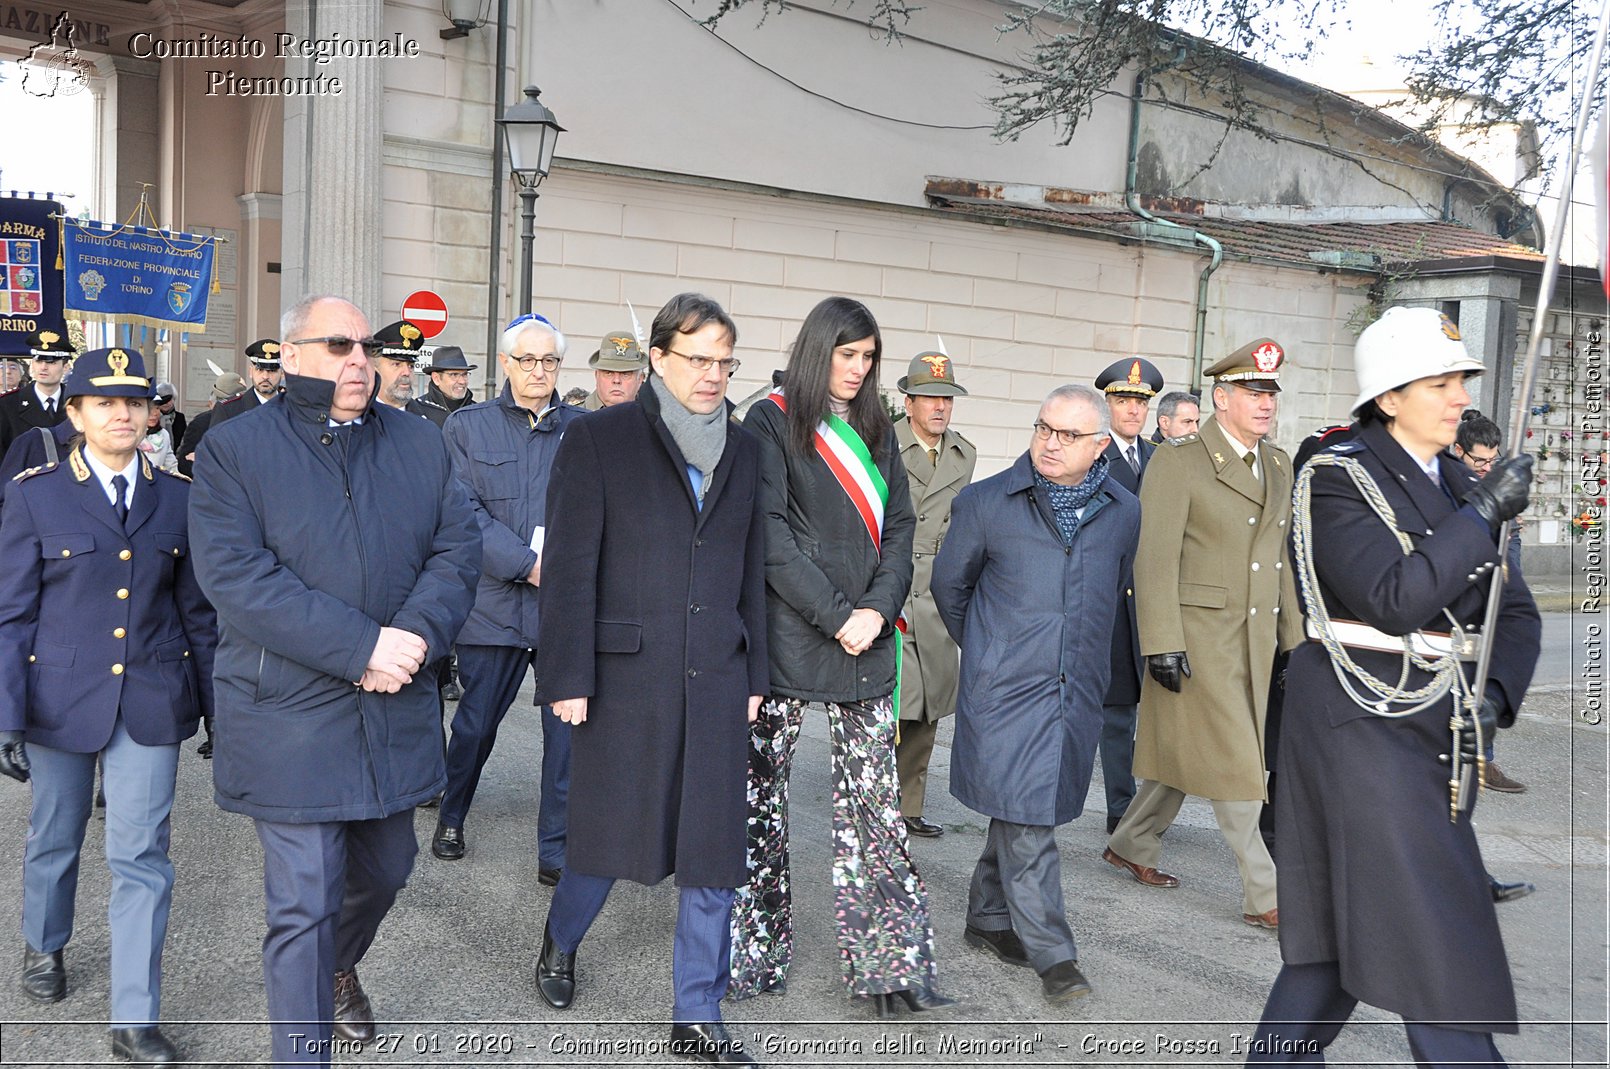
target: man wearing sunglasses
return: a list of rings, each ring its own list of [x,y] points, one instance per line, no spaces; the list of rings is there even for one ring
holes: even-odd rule
[[[469,492],[482,535],[481,573],[475,605],[456,642],[463,695],[454,714],[447,752],[448,780],[432,842],[432,853],[443,861],[459,861],[466,852],[464,823],[500,723],[517,696],[535,657],[542,550],[546,535],[545,506],[551,469],[565,430],[585,413],[560,402],[554,391],[566,346],[564,335],[548,319],[532,314],[516,318],[503,332],[497,356],[507,381],[497,398],[460,408],[442,428],[456,472]],[[570,727],[541,709],[543,748],[538,826],[539,882],[554,887],[564,866],[569,775]]]
[[[66,419],[62,395],[62,383],[76,350],[64,337],[54,331],[40,331],[29,337],[32,382],[0,398],[0,457],[8,450],[12,442],[23,434],[34,433],[37,428],[54,428]]]
[[[411,871],[417,850],[412,811],[442,789],[445,782],[435,673],[424,668],[445,655],[469,611],[480,563],[480,532],[437,430],[418,417],[373,404],[375,343],[363,312],[338,297],[308,297],[282,315],[286,392],[281,400],[209,431],[198,452],[190,501],[190,543],[198,579],[218,613],[220,632],[214,774],[219,806],[254,818],[263,853],[267,930],[263,954],[274,1063],[328,1065],[334,1037],[363,1042],[375,1036],[374,1015],[355,971]]]

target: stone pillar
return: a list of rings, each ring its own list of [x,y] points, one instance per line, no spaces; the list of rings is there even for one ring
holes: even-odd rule
[[[382,146],[383,60],[369,58],[335,59],[321,66],[312,59],[286,59],[283,77],[340,79],[340,94],[287,95],[284,99],[284,215],[281,301],[287,305],[307,293],[330,293],[348,298],[373,319],[380,313],[382,226]],[[374,41],[382,35],[382,0],[294,0],[286,5],[286,31],[298,38]]]

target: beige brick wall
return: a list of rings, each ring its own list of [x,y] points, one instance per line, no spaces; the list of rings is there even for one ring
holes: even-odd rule
[[[628,325],[624,301],[633,301],[646,328],[658,306],[677,291],[697,289],[722,302],[738,320],[743,366],[730,391],[737,400],[769,381],[809,308],[824,297],[842,293],[865,301],[878,318],[886,343],[880,383],[891,395],[910,358],[943,339],[970,394],[958,407],[955,425],[979,446],[981,475],[1000,470],[1023,450],[1039,398],[1059,382],[1091,380],[1109,362],[1138,353],[1156,361],[1175,389],[1189,380],[1194,294],[1203,259],[1176,250],[1131,246],[854,203],[720,190],[615,175],[556,171],[541,188],[534,274],[534,308],[555,320],[573,341],[559,389],[593,385],[585,361],[603,334]],[[1290,448],[1311,429],[1343,416],[1352,391],[1350,312],[1365,296],[1354,278],[1227,262],[1212,279],[1206,361],[1264,333],[1283,341],[1291,360],[1279,440]],[[485,213],[445,206],[444,184],[482,184],[480,179],[388,167],[387,293],[397,295],[434,279],[456,315],[446,337],[484,363],[478,328],[484,308],[484,239]],[[391,230],[393,220],[421,230],[419,237]],[[408,262],[391,261],[391,249],[408,254]],[[422,182],[431,199],[415,200]]]

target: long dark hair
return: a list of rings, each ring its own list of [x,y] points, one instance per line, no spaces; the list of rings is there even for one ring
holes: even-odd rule
[[[876,456],[886,434],[892,433],[892,423],[878,393],[882,346],[880,332],[874,317],[862,303],[847,297],[834,297],[823,300],[807,315],[794,342],[783,377],[790,445],[799,455],[814,455],[816,427],[829,411],[829,389],[834,352],[839,346],[871,337],[874,343],[871,366],[856,396],[850,402],[846,420],[862,439],[870,452]]]

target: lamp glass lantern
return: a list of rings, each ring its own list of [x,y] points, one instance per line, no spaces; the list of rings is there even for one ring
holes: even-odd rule
[[[534,86],[524,88],[524,100],[508,108],[498,122],[503,131],[513,174],[517,182],[524,188],[535,188],[550,172],[559,134],[564,131],[551,110],[539,101],[540,89]]]

